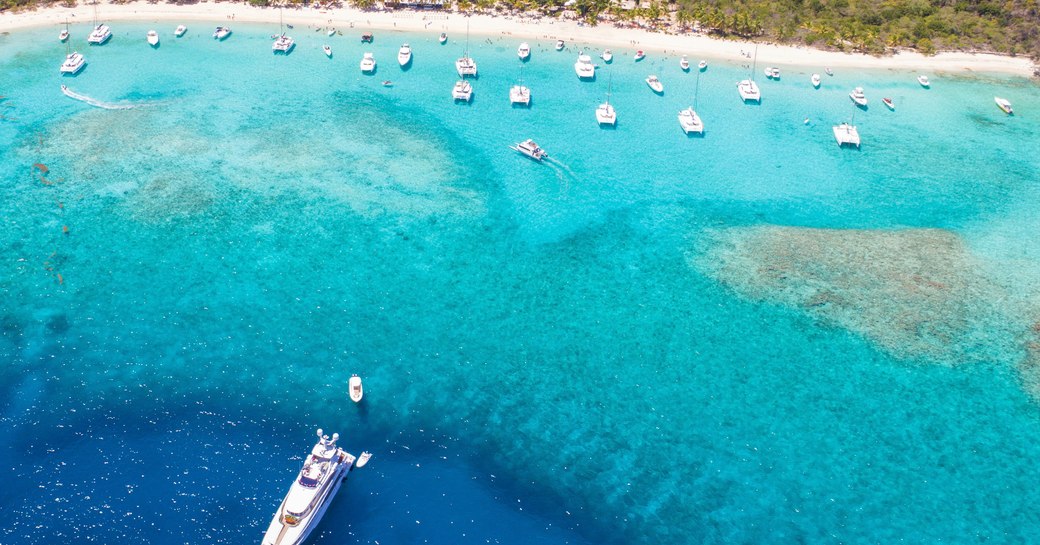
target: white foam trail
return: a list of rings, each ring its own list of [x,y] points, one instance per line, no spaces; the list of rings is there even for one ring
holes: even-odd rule
[[[99,108],[113,110],[123,110],[136,108],[138,104],[113,104],[100,101],[85,95],[79,94],[72,91],[66,86],[62,84],[61,89],[64,94],[69,97]]]

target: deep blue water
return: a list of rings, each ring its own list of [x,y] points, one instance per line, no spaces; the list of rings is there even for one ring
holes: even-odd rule
[[[226,42],[213,42],[206,24],[175,40],[169,22],[156,51],[144,42],[148,25],[116,23],[110,44],[86,48],[86,27],[73,28],[73,41],[90,65],[77,77],[58,76],[64,49],[51,28],[0,36],[0,143],[0,463],[10,478],[0,490],[0,543],[117,542],[155,543],[258,542],[319,427],[342,434],[345,449],[375,453],[369,465],[350,476],[312,543],[1023,543],[1039,532],[1040,408],[1016,372],[1023,344],[981,348],[986,361],[965,365],[901,357],[793,308],[742,298],[694,266],[713,230],[766,224],[844,229],[943,228],[962,236],[981,269],[1026,309],[1037,299],[1038,91],[1033,83],[1004,76],[932,74],[932,90],[920,89],[912,74],[886,71],[839,72],[813,92],[807,78],[819,67],[785,68],[781,82],[761,81],[763,104],[742,105],[733,86],[747,71],[715,60],[701,76],[681,73],[676,56],[652,55],[637,65],[624,50],[590,83],[574,78],[575,44],[560,54],[538,41],[522,75],[534,95],[531,109],[509,108],[508,90],[520,74],[513,41],[473,37],[470,48],[480,67],[472,105],[451,103],[459,41],[439,46],[435,36],[381,32],[372,46],[296,27],[297,48],[288,57],[270,54],[271,27],[240,25]],[[693,100],[694,87],[706,137],[683,136],[674,115]],[[862,150],[840,150],[829,127],[853,117],[865,141]],[[508,150],[508,145],[530,136],[554,157],[541,166]],[[609,87],[620,119],[616,130],[599,129],[593,114]],[[346,380],[353,372],[365,377],[365,401],[357,407],[346,396]],[[105,110],[62,96],[59,84],[100,101],[133,109]],[[414,49],[414,64],[404,72],[396,64],[396,48],[406,40]],[[373,77],[359,74],[362,52],[374,51],[380,67]],[[846,94],[864,86],[872,107],[856,112]],[[1011,99],[1018,113],[1007,118],[993,104],[994,94]],[[661,98],[642,83],[651,70],[666,84]],[[1016,330],[1020,315],[991,327]],[[882,95],[896,100],[895,113],[880,105]]]

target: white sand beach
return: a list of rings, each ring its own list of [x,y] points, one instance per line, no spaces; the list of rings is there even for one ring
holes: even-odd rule
[[[329,9],[311,7],[284,10],[285,23],[334,28],[345,33],[384,30],[439,33],[446,32],[452,40],[460,40],[465,34],[468,22],[472,36],[511,36],[519,42],[525,39],[564,39],[570,45],[596,45],[623,50],[642,49],[650,53],[687,54],[693,61],[703,58],[710,61],[746,62],[746,57],[755,47],[754,43],[718,39],[700,35],[675,35],[603,24],[596,27],[580,25],[576,22],[543,17],[535,19],[510,16],[468,15],[450,12],[386,11],[363,11],[352,8]],[[1035,67],[1029,58],[966,52],[944,52],[931,57],[908,51],[883,57],[820,50],[804,47],[759,44],[757,51],[757,61],[760,66],[806,67],[819,72],[825,67],[842,67],[937,72],[969,72],[1002,73],[1030,77]],[[176,5],[138,1],[122,4],[101,4],[100,12],[104,21],[146,21],[173,24],[244,22],[249,23],[279,23],[279,9],[256,7],[240,3],[205,2],[189,5]],[[82,3],[73,8],[57,7],[29,11],[0,13],[0,31],[54,25],[56,35],[64,21],[92,21],[93,5]]]

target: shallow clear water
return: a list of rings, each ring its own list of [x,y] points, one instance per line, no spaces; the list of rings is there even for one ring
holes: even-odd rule
[[[109,45],[86,48],[86,25],[73,28],[74,43],[90,64],[76,78],[58,76],[64,48],[51,28],[0,36],[0,115],[0,256],[0,464],[11,477],[0,493],[2,543],[101,542],[258,542],[317,427],[340,432],[349,451],[372,450],[370,465],[352,475],[314,536],[313,543],[763,543],[1024,542],[1039,532],[1040,409],[1018,372],[1036,313],[1038,197],[1038,88],[1023,79],[935,74],[927,91],[909,73],[842,70],[812,91],[806,70],[785,69],[781,82],[761,81],[763,104],[742,106],[733,85],[747,70],[712,60],[707,72],[683,74],[674,55],[633,63],[625,50],[590,83],[574,78],[575,44],[560,54],[538,41],[522,75],[534,95],[531,109],[509,108],[508,90],[520,74],[515,41],[472,36],[470,48],[481,69],[472,105],[451,103],[460,39],[380,32],[371,46],[297,26],[297,49],[286,57],[270,54],[271,27],[240,25],[225,43],[210,39],[211,25],[194,25],[183,39],[172,38],[174,24],[116,24]],[[964,315],[984,315],[978,361],[966,365],[897,353],[796,306],[746,298],[704,271],[719,231],[762,225],[846,229],[941,228],[962,239],[979,271],[1008,301],[958,300]],[[829,127],[854,117],[865,143],[860,151],[838,149]],[[687,139],[674,116],[694,98],[707,136]],[[551,153],[553,161],[539,166],[507,147],[530,136]],[[599,130],[593,115],[609,88],[620,118],[616,130]],[[367,396],[359,407],[346,398],[349,374],[362,374]],[[63,96],[59,84],[102,102],[134,109],[104,110]],[[863,85],[872,107],[855,113],[846,93]],[[414,63],[402,72],[395,51],[405,40],[414,47]],[[359,74],[362,52],[373,51],[380,66],[373,77]],[[651,71],[661,76],[666,93],[655,97],[642,81]],[[1014,102],[1017,115],[1007,118],[992,103],[995,93]],[[154,26],[163,34],[156,51],[143,38]],[[882,95],[896,100],[895,113],[880,105]]]

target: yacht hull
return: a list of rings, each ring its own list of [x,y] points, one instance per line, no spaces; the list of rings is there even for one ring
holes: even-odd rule
[[[285,502],[280,505],[262,541],[262,545],[300,545],[308,538],[310,534],[319,524],[329,505],[348,476],[350,464],[342,463],[334,477],[334,482],[328,487],[320,500],[319,507],[309,516],[302,520],[295,526],[291,526],[283,522],[283,517]]]

